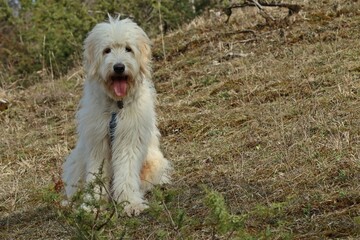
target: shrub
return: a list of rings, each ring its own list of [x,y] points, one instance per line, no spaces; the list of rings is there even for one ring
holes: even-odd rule
[[[70,66],[71,68],[82,51],[82,42],[84,37],[96,20],[89,15],[85,6],[80,1],[62,0],[58,1],[54,0],[39,0],[32,4],[25,5],[23,11],[23,15],[27,16],[20,20],[19,33],[33,59],[33,63],[31,67],[37,70],[44,69],[50,69],[53,73],[58,74],[67,71]],[[25,69],[24,69],[27,74],[33,69]]]
[[[113,15],[120,14],[125,17],[131,17],[142,26],[150,36],[156,36],[160,31],[159,11],[161,13],[164,30],[174,29],[193,18],[212,1],[203,0],[195,1],[195,5],[199,8],[197,12],[193,11],[190,1],[186,0],[175,1],[169,0],[137,0],[131,1],[117,0],[95,1],[85,0],[81,1],[61,0],[39,0],[35,1],[24,1],[19,17],[13,17],[6,1],[0,1],[0,63],[7,74],[0,77],[2,85],[16,81],[20,86],[25,87],[48,76],[54,77],[64,74],[78,63],[81,58],[82,44],[87,33],[96,23],[107,18],[107,12]]]
[[[66,0],[51,0],[47,1],[43,0],[39,0],[34,3],[29,2],[23,5],[19,19],[13,17],[6,3],[2,1],[0,5],[1,10],[0,21],[3,27],[0,30],[0,36],[7,36],[0,39],[0,44],[1,63],[9,76],[14,76],[8,80],[8,76],[2,76],[0,80],[11,81],[18,81],[19,85],[25,87],[41,79],[42,76],[47,76],[50,72],[53,76],[57,76],[71,68],[78,59],[82,50],[82,42],[84,37],[96,20],[87,13],[87,10],[81,2]],[[26,79],[21,82],[17,79]]]

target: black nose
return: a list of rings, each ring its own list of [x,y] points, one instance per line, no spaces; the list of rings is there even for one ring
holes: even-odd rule
[[[124,72],[125,70],[125,65],[121,63],[118,63],[114,65],[113,68],[113,69],[115,72],[116,73],[120,74]]]

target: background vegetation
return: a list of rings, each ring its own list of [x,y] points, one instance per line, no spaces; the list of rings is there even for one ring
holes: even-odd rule
[[[148,32],[150,36],[154,36],[160,32],[160,26],[166,31],[176,29],[196,16],[206,7],[210,5],[210,1],[195,1],[196,12],[188,0],[174,1],[170,0],[154,1],[145,0],[125,1],[119,0],[97,1],[85,0],[81,1],[61,0],[47,0],[23,1],[19,16],[14,17],[8,5],[6,0],[0,0],[0,7],[0,66],[6,71],[6,77],[2,77],[2,85],[14,83],[19,86],[26,87],[40,80],[45,76],[56,77],[64,74],[80,62],[82,50],[82,43],[90,29],[98,22],[106,19],[108,14],[115,15],[119,14],[124,17],[131,17],[141,25]],[[162,17],[162,22],[160,25],[159,11]]]
[[[95,214],[89,214],[78,208],[82,201],[75,201],[72,208],[61,207],[61,165],[76,141],[74,114],[82,92],[83,76],[80,63],[82,39],[75,41],[76,36],[67,35],[75,52],[68,58],[74,63],[58,73],[56,65],[65,65],[49,56],[47,61],[43,49],[44,32],[30,46],[24,41],[26,29],[33,27],[28,21],[23,30],[6,8],[0,13],[6,24],[0,24],[0,28],[10,34],[1,34],[1,57],[5,67],[0,73],[0,79],[6,98],[10,103],[7,110],[0,111],[0,219],[0,238],[5,239],[360,239],[360,60],[360,2],[355,0],[289,1],[282,2],[302,4],[302,12],[287,19],[287,9],[269,8],[264,9],[274,20],[268,21],[254,8],[235,9],[228,24],[224,23],[227,17],[216,9],[203,13],[187,23],[176,22],[164,36],[165,48],[158,33],[158,17],[155,4],[148,26],[143,18],[141,24],[151,34],[153,41],[154,83],[158,93],[158,119],[164,153],[174,166],[173,182],[169,185],[157,188],[146,196],[151,207],[137,218],[123,216],[121,206],[94,202]],[[22,58],[14,58],[38,45],[38,50],[29,59],[35,62],[34,56],[39,56],[39,71],[27,73],[15,70]],[[90,27],[105,16],[105,10],[117,2],[111,1],[101,10],[86,10],[87,16],[79,19]],[[67,18],[50,23],[56,28],[68,30],[56,24],[67,24]],[[39,24],[37,32],[45,31],[46,27]],[[85,7],[94,6],[95,1],[87,1]],[[3,47],[13,36],[16,40]],[[34,16],[22,15],[27,21]],[[14,61],[13,65],[6,62],[8,58]]]

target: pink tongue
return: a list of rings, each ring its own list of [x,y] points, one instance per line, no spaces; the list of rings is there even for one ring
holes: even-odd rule
[[[117,96],[121,97],[126,95],[127,88],[127,84],[126,80],[116,80],[115,82],[114,80],[113,86],[115,93]]]

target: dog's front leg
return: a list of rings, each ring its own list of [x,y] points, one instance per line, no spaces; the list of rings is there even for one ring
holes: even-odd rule
[[[137,215],[148,207],[143,197],[143,194],[140,188],[141,183],[140,178],[140,172],[146,155],[149,138],[149,134],[144,128],[138,129],[136,124],[131,124],[132,126],[127,125],[125,129],[125,122],[120,122],[119,127],[115,132],[115,136],[113,144],[113,154],[112,158],[113,174],[113,191],[115,199],[119,202],[125,202],[125,207],[124,209],[127,215]]]
[[[99,200],[103,197],[105,199],[109,197],[109,189],[111,177],[111,171],[110,162],[111,154],[108,135],[108,119],[110,118],[110,114],[104,114],[103,109],[106,109],[106,104],[100,100],[98,100],[105,96],[98,96],[94,97],[91,95],[94,91],[89,88],[93,85],[85,84],[85,94],[81,102],[81,107],[77,114],[79,138],[78,144],[82,146],[81,151],[82,161],[84,164],[84,169],[81,170],[84,172],[84,179],[86,187],[85,190],[83,209],[90,209],[92,200]]]
[[[96,199],[99,199],[101,195],[106,195],[106,192],[109,188],[108,184],[110,181],[110,175],[111,177],[109,162],[110,158],[110,154],[109,143],[108,139],[105,138],[100,140],[96,143],[91,144],[92,147],[90,151],[90,155],[86,163],[86,184],[94,183],[94,195]]]
[[[109,197],[109,185],[111,173],[110,172],[110,164],[109,166],[110,153],[109,144],[107,139],[97,140],[99,141],[92,141],[88,144],[87,148],[88,156],[86,156],[85,167],[85,182],[87,186],[84,196],[84,202],[81,207],[88,211],[92,211],[93,206],[91,202],[94,200],[99,201],[101,198],[106,199]]]

